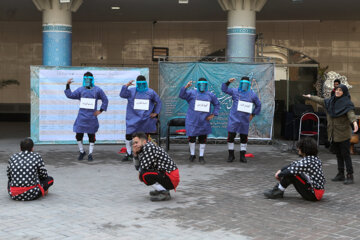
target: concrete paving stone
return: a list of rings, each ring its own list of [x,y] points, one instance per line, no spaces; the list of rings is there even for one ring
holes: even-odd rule
[[[94,163],[76,161],[77,145],[37,145],[34,149],[42,155],[49,173],[56,180],[47,197],[31,202],[17,202],[9,199],[6,189],[6,167],[9,156],[18,151],[20,140],[29,135],[27,128],[14,123],[17,129],[26,129],[22,132],[12,131],[20,135],[0,139],[0,178],[0,224],[0,239],[138,239],[146,237],[146,239],[260,239],[264,240],[281,239],[359,239],[360,213],[360,170],[360,155],[352,156],[355,172],[355,184],[348,186],[330,180],[336,173],[336,158],[321,145],[319,156],[322,160],[327,181],[325,186],[326,190],[323,200],[319,202],[308,202],[302,199],[292,186],[287,189],[283,199],[271,200],[263,198],[263,191],[272,188],[276,182],[273,176],[277,169],[299,158],[294,152],[281,152],[276,145],[248,145],[248,151],[256,156],[250,159],[248,165],[238,162],[226,163],[227,153],[226,144],[208,144],[205,155],[207,163],[203,165],[188,162],[188,144],[172,144],[170,154],[179,167],[181,179],[177,192],[171,192],[172,200],[165,202],[150,202],[148,193],[151,189],[138,181],[137,174],[131,163],[123,163],[117,160],[123,157],[116,153],[124,145],[95,145]],[[3,128],[0,123],[0,131],[10,131]]]
[[[358,229],[354,228],[348,228],[344,230],[343,230],[337,233],[340,235],[345,236],[352,237],[352,238],[360,236],[360,231]]]

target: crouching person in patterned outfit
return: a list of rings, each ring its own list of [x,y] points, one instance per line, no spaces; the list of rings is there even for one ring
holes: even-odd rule
[[[322,168],[321,160],[317,156],[318,150],[316,141],[311,138],[303,138],[297,143],[298,153],[302,158],[301,160],[293,162],[289,165],[276,172],[275,177],[280,183],[275,185],[275,187],[271,190],[264,192],[265,197],[272,199],[278,198],[282,198],[285,190],[290,184],[293,184],[298,193],[305,199],[311,201],[316,201],[321,200],[325,190],[324,189],[325,180]]]
[[[147,137],[145,133],[140,132],[132,134],[134,162],[135,167],[139,172],[139,177],[140,181],[145,183],[145,184],[154,188],[154,191],[150,191],[151,201],[161,201],[170,200],[171,198],[169,190],[175,189],[178,185],[180,180],[179,171],[175,163],[165,151],[163,148],[157,146],[151,142],[147,142]]]
[[[32,139],[28,138],[23,140],[20,144],[21,152],[13,155],[9,160],[9,164],[7,168],[8,184],[8,192],[10,196],[13,200],[18,200],[27,201],[36,199],[47,194],[50,186],[52,186],[54,181],[52,177],[48,176],[47,171],[45,168],[44,163],[40,154],[33,152],[33,148],[34,144]]]

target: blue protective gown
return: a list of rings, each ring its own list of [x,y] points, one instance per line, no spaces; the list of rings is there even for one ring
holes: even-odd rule
[[[94,116],[94,113],[97,109],[97,100],[101,99],[102,103],[100,110],[101,109],[105,111],[107,110],[108,103],[108,99],[102,89],[96,86],[92,87],[94,88],[89,89],[82,87],[77,88],[73,93],[70,89],[66,89],[64,92],[66,96],[71,99],[76,99],[80,100],[82,98],[95,98],[95,109],[86,109],[80,108],[76,119],[73,127],[73,131],[77,133],[88,133],[93,134],[97,132],[99,127],[99,124],[97,116]]]
[[[255,107],[252,113],[254,115],[258,115],[261,110],[261,103],[256,94],[251,90],[245,92],[241,92],[236,88],[228,88],[228,84],[224,83],[222,85],[222,91],[227,94],[232,96],[233,103],[232,107],[230,111],[228,122],[228,126],[227,128],[228,132],[234,132],[248,135],[250,113],[243,112],[237,111],[238,102],[241,101],[252,102]]]
[[[219,114],[220,104],[217,98],[212,92],[206,91],[202,93],[195,90],[188,90],[184,87],[182,87],[180,92],[179,97],[187,101],[189,105],[186,117],[185,124],[186,132],[187,136],[195,136],[206,135],[211,133],[211,126],[210,121],[206,120],[209,115],[213,114],[216,116]],[[194,110],[196,100],[209,101],[213,106],[213,111],[211,114],[211,108],[209,113],[197,111]]]
[[[151,113],[155,113],[159,114],[161,109],[162,104],[160,99],[158,95],[154,90],[149,88],[146,92],[137,92],[135,88],[128,88],[125,84],[120,91],[120,97],[125,98],[128,100],[126,115],[126,134],[132,134],[136,132],[152,133],[156,132],[156,128],[157,118],[151,118],[150,115]],[[139,99],[149,99],[149,110],[134,110],[134,98]]]

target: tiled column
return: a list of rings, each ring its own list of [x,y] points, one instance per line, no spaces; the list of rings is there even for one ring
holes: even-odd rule
[[[43,65],[50,66],[71,66],[72,62],[72,12],[75,12],[79,8],[83,1],[84,0],[72,0],[68,3],[62,3],[58,0],[32,0],[38,10],[43,11]]]
[[[227,49],[226,51],[227,61],[238,62],[246,62],[253,61],[255,55],[254,51],[255,47],[256,25],[256,12],[260,11],[265,4],[267,0],[217,0],[224,11],[228,11],[227,39]]]

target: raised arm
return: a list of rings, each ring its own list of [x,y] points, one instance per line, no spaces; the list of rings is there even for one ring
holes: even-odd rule
[[[305,95],[304,93],[303,97],[304,97],[319,104],[323,106],[325,105],[324,98],[320,98],[320,97],[309,95],[311,94],[307,94]]]
[[[232,95],[233,91],[232,93],[231,89],[228,88],[230,84],[231,83],[236,79],[234,78],[230,78],[227,82],[222,84],[221,90],[225,93],[231,95]]]
[[[188,100],[189,99],[191,95],[190,94],[187,90],[188,88],[192,86],[192,81],[189,81],[186,85],[186,86],[181,88],[179,95],[179,98],[186,100]]]
[[[131,93],[129,89],[128,88],[129,86],[134,85],[134,83],[133,85],[134,80],[132,80],[127,83],[128,84],[123,85],[119,95],[121,96],[119,97],[125,98],[129,98],[131,95]]]
[[[81,93],[79,89],[81,88],[76,89],[73,93],[70,88],[70,84],[73,82],[72,78],[68,80],[66,86],[66,90],[65,88],[64,92],[67,98],[74,99],[80,99],[81,97]]]

